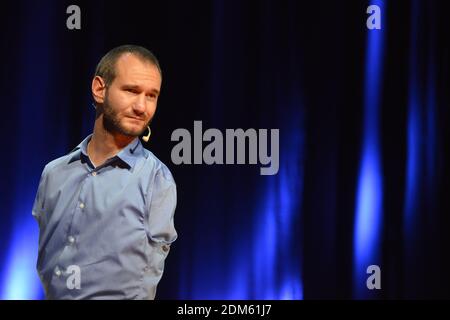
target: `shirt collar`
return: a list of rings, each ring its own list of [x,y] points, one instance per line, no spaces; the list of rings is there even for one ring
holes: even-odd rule
[[[143,155],[143,148],[142,144],[139,139],[140,138],[136,138],[121,150],[113,157],[110,159],[117,159],[123,162],[129,169],[133,168],[139,156]],[[87,150],[87,146],[93,134],[90,134],[75,148],[70,153],[74,153],[69,162],[70,163],[77,160],[80,160],[82,155],[87,158],[88,158]]]

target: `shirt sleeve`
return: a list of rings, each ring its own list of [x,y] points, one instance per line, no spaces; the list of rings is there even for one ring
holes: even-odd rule
[[[149,253],[149,266],[147,273],[151,275],[148,290],[150,299],[154,299],[156,292],[156,288],[162,276],[165,262],[170,250],[170,246],[177,238],[177,233],[174,226],[174,216],[177,200],[176,184],[170,172],[167,168],[164,167],[156,174],[151,193],[150,206],[147,219],[147,230],[149,238],[149,243],[151,250]]]
[[[45,192],[47,181],[47,177],[46,166],[42,172],[34,202],[32,209],[32,214],[35,219],[39,222],[43,214],[44,206]]]
[[[167,245],[169,245],[177,239],[177,233],[174,226],[174,217],[177,201],[177,193],[175,181],[167,167],[162,167],[156,174],[152,189],[150,203],[150,207],[148,215],[148,230],[150,239],[156,243]]]

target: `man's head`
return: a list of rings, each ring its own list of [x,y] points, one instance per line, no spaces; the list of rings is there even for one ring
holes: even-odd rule
[[[124,45],[111,50],[102,58],[97,66],[94,78],[92,82],[92,92],[97,108],[97,117],[102,116],[103,126],[107,131],[128,136],[138,136],[142,134],[153,117],[155,113],[162,80],[161,71],[157,58],[149,51],[143,47],[131,45]]]

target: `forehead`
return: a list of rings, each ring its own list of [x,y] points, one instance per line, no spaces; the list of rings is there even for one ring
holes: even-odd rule
[[[131,82],[135,84],[156,86],[159,88],[161,84],[161,76],[157,67],[157,66],[150,62],[144,60],[130,53],[123,54],[117,61],[115,67],[116,75],[116,79],[122,82]]]

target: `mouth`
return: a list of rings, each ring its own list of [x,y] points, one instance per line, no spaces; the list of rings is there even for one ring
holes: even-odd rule
[[[143,122],[144,120],[140,118],[132,117],[126,117],[129,119],[136,122]]]

